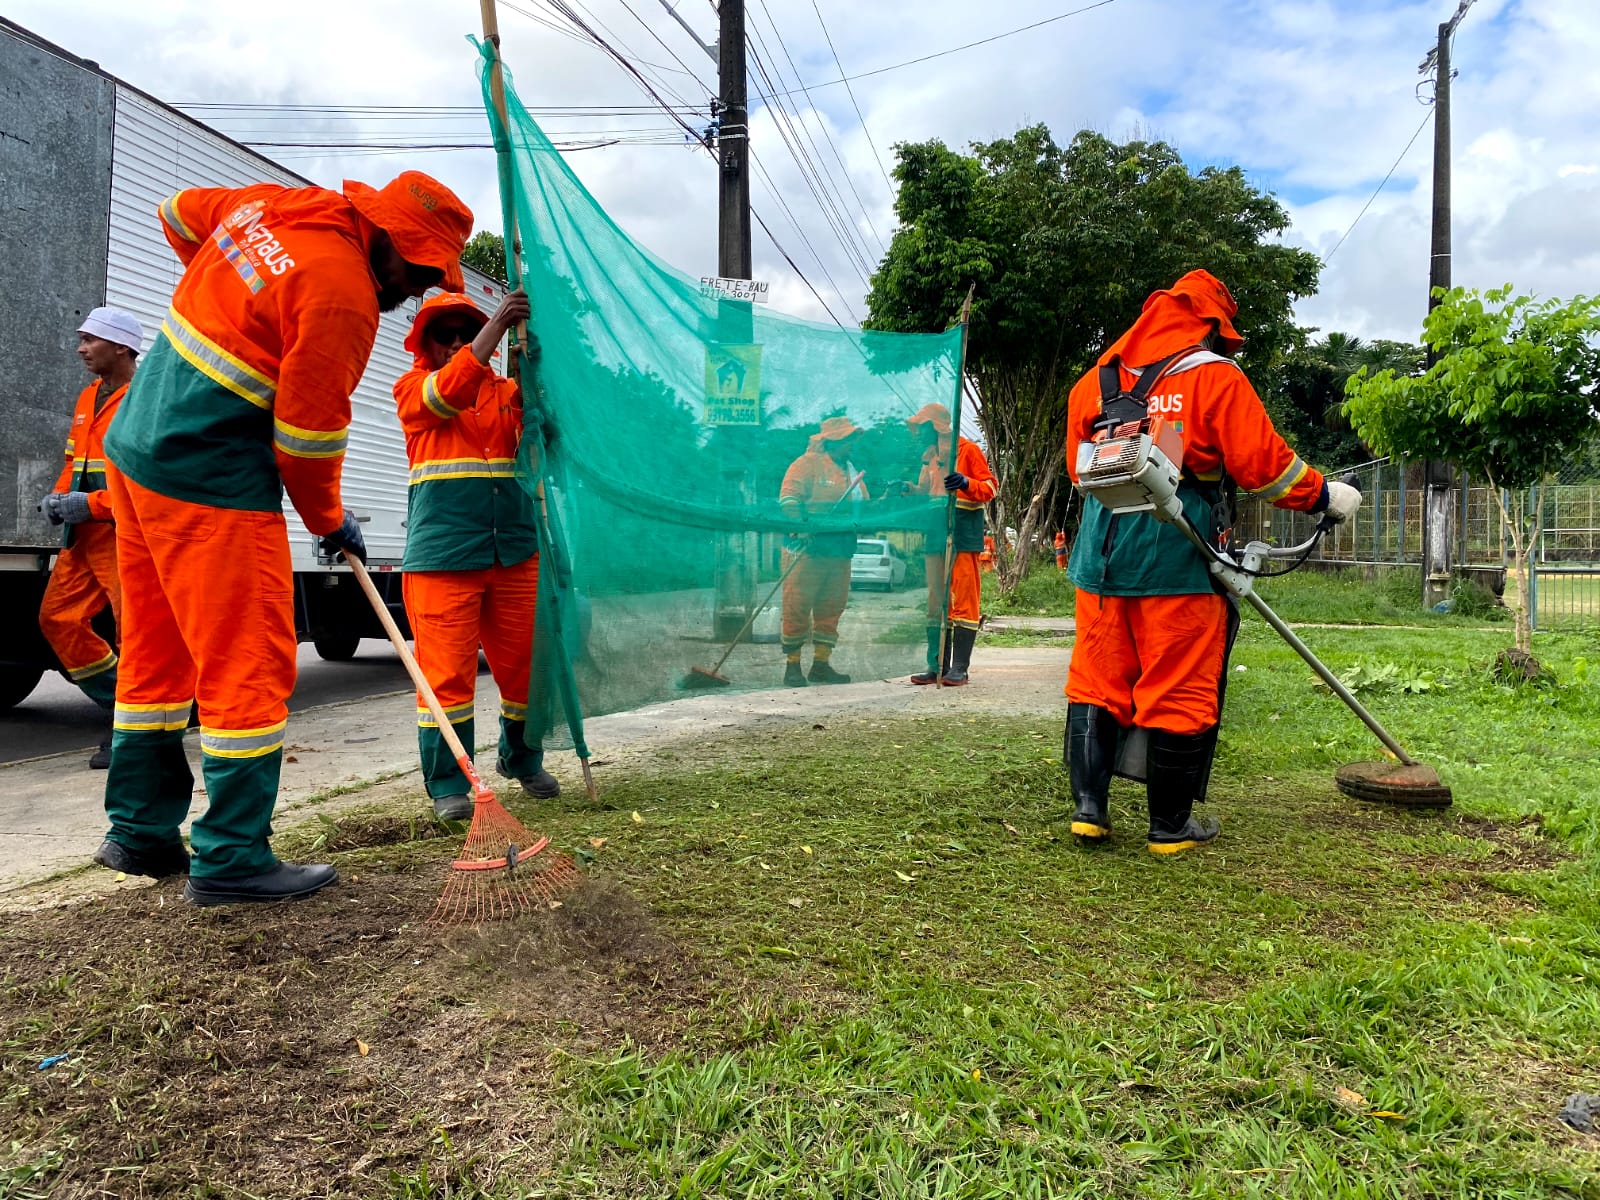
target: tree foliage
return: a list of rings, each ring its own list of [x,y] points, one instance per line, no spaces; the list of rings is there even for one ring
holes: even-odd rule
[[[1395,456],[1446,460],[1487,479],[1498,502],[1503,487],[1519,495],[1512,507],[1501,506],[1502,521],[1516,552],[1518,571],[1517,649],[1528,653],[1531,643],[1528,607],[1528,562],[1538,538],[1542,494],[1532,506],[1521,502],[1530,489],[1542,493],[1543,482],[1556,470],[1591,449],[1600,433],[1594,401],[1600,378],[1600,298],[1579,297],[1567,302],[1516,295],[1508,285],[1482,294],[1469,288],[1444,292],[1424,323],[1424,338],[1436,361],[1421,376],[1361,370],[1348,381],[1345,411],[1356,433],[1377,452]]]
[[[1354,432],[1343,412],[1346,380],[1363,368],[1371,372],[1389,369],[1404,375],[1419,374],[1425,367],[1425,353],[1420,345],[1379,339],[1370,342],[1334,331],[1323,338],[1290,350],[1270,373],[1256,382],[1276,427],[1307,461],[1329,469],[1351,465],[1372,457],[1368,448]]]
[[[481,229],[468,240],[461,256],[461,262],[503,284],[508,284],[504,242],[502,235]]]
[[[1240,304],[1239,324],[1248,338],[1245,369],[1270,364],[1298,338],[1290,312],[1294,299],[1314,292],[1320,264],[1313,255],[1272,241],[1289,223],[1281,204],[1251,186],[1240,169],[1208,167],[1192,173],[1169,144],[1136,140],[1121,144],[1086,130],[1061,147],[1042,124],[961,154],[938,141],[897,145],[897,230],[868,296],[870,328],[906,331],[944,329],[956,315],[970,284],[977,288],[969,328],[968,369],[982,396],[981,422],[1001,488],[994,514],[998,524],[1018,529],[1018,561],[1009,561],[999,546],[1002,587],[1011,587],[1025,574],[1032,535],[1055,502],[1064,468],[1062,438],[1067,390],[1098,354],[1136,318],[1146,297],[1193,268],[1206,268],[1226,282]]]

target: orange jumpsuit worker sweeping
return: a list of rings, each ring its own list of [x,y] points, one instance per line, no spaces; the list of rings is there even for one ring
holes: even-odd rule
[[[848,601],[851,563],[857,535],[852,531],[811,534],[793,538],[786,554],[793,568],[783,583],[781,642],[785,658],[784,686],[803,687],[810,683],[841,684],[850,682],[850,676],[832,668],[831,655],[838,642],[838,624]],[[848,459],[850,441],[862,431],[844,416],[825,419],[805,452],[790,465],[780,487],[780,507],[789,520],[802,523],[813,517],[840,516],[844,501],[866,501],[869,497],[860,476]],[[801,673],[801,654],[807,639],[813,643],[813,661],[808,675]],[[792,556],[803,556],[797,564]]]
[[[1170,855],[1213,840],[1219,823],[1192,817],[1193,804],[1204,797],[1216,744],[1227,651],[1236,617],[1229,601],[1213,588],[1205,559],[1174,525],[1158,523],[1147,513],[1114,514],[1088,495],[1071,557],[1070,575],[1076,586],[1076,637],[1065,691],[1069,700],[1064,752],[1076,805],[1071,830],[1083,840],[1109,837],[1108,792],[1123,731],[1134,725],[1147,731],[1146,780],[1150,852]],[[1359,507],[1360,492],[1312,470],[1277,434],[1257,394],[1232,358],[1243,342],[1232,322],[1238,307],[1225,285],[1205,271],[1192,271],[1146,300],[1141,317],[1075,385],[1069,397],[1065,458],[1075,484],[1078,444],[1090,438],[1107,402],[1140,385],[1149,414],[1166,417],[1183,439],[1181,498],[1190,521],[1203,535],[1214,536],[1213,508],[1223,500],[1224,473],[1281,508],[1347,517]]]
[[[539,538],[533,499],[515,482],[514,464],[523,424],[522,396],[516,384],[494,372],[488,363],[506,332],[531,314],[526,293],[516,290],[487,318],[468,297],[447,294],[430,297],[418,311],[405,344],[416,356],[414,366],[393,386],[410,464],[404,594],[419,663],[464,746],[472,748],[478,652],[482,645],[501,695],[498,769],[503,776],[518,779],[528,794],[545,799],[559,795],[559,784],[542,766],[542,754],[524,743],[539,563]],[[418,697],[419,745],[425,784],[439,818],[469,820],[474,808],[470,785],[443,742],[435,719]]]
[[[997,484],[981,448],[963,436],[957,439],[955,472],[945,474],[950,452],[951,422],[948,410],[937,404],[927,404],[908,421],[924,448],[918,492],[939,499],[936,515],[927,532],[925,563],[928,589],[926,670],[910,676],[912,684],[927,685],[939,681],[941,666],[945,686],[961,686],[967,684],[970,659],[980,621],[980,554],[985,548],[983,505],[995,497]],[[943,664],[939,654],[947,533],[944,496],[949,492],[957,493],[947,632]]]
[[[329,552],[366,553],[356,517],[342,506],[340,481],[354,390],[373,347],[379,315],[438,284],[461,291],[460,259],[472,215],[452,193],[426,175],[407,171],[381,190],[347,180],[343,192],[272,185],[180,191],[159,206],[164,232],[185,266],[165,322],[107,434],[125,621],[106,805],[111,827],[94,860],[117,871],[158,876],[190,871],[185,895],[200,905],[299,898],[337,880],[332,866],[279,863],[268,846],[297,648],[283,493]],[[181,742],[192,699],[198,702],[207,810],[192,823],[192,865],[178,835],[194,785]]]
[[[66,461],[52,492],[39,506],[53,524],[65,524],[61,551],[56,559],[39,609],[39,627],[60,661],[64,675],[109,714],[113,708],[117,676],[117,652],[91,627],[92,618],[109,606],[120,630],[121,593],[117,573],[115,537],[102,441],[128,387],[143,340],[142,327],[134,315],[111,307],[94,308],[79,328],[78,355],[95,378],[78,396],[66,446]],[[111,739],[109,732],[88,764],[93,769],[109,768]]]

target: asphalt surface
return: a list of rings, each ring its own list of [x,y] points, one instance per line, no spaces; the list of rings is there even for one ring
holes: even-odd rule
[[[47,673],[29,697],[11,710],[0,710],[0,764],[77,750],[91,753],[110,726],[107,715],[56,672]],[[389,643],[367,639],[353,659],[340,663],[324,662],[309,643],[300,646],[298,684],[290,703],[291,711],[410,689],[410,684],[399,658]]]

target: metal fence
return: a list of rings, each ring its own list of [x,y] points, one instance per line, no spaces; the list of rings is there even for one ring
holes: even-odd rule
[[[1535,628],[1570,628],[1600,624],[1600,483],[1590,466],[1574,467],[1546,484],[1542,492],[1542,532],[1532,556],[1531,603]],[[1382,459],[1352,467],[1363,493],[1363,504],[1353,521],[1334,530],[1322,543],[1316,559],[1364,567],[1417,566],[1422,560],[1423,465]],[[1456,520],[1454,562],[1467,574],[1485,581],[1504,579],[1507,590],[1514,589],[1514,550],[1505,532],[1495,493],[1486,483],[1458,474],[1455,488]],[[1286,545],[1309,537],[1315,519],[1281,510],[1253,496],[1241,498],[1237,527],[1245,537]],[[1499,497],[1510,505],[1512,497],[1502,489]]]

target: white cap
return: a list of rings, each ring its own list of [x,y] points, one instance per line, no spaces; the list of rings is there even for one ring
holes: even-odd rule
[[[104,306],[93,309],[77,330],[129,348],[137,353],[142,349],[143,333],[141,325],[137,318],[123,310]]]

